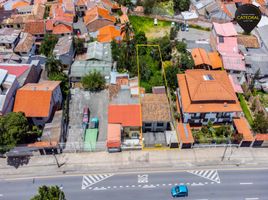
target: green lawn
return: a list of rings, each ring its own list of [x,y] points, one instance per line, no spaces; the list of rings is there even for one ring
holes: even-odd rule
[[[166,21],[162,21],[158,20],[158,25],[156,26],[154,26],[154,19],[147,17],[133,16],[129,16],[129,19],[133,27],[135,32],[137,32],[141,31],[145,32],[146,36],[148,39],[152,39],[162,37],[166,35],[167,34],[169,34],[171,26],[171,22]]]
[[[253,118],[252,117],[246,101],[243,95],[242,94],[238,94],[240,102],[240,104],[244,113],[246,118],[251,126],[252,126],[253,122]]]
[[[157,4],[157,6],[163,9],[163,11],[164,9],[166,13],[171,16],[174,16],[173,1],[171,0],[170,1],[166,1],[160,2]]]

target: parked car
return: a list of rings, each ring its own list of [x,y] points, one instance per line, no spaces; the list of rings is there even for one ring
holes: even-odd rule
[[[185,29],[188,33],[189,29],[189,25],[187,23],[185,26]]]
[[[84,122],[87,123],[89,122],[89,108],[88,107],[84,107],[83,112],[83,124]]]
[[[173,198],[178,197],[187,197],[188,195],[188,189],[186,185],[177,185],[173,187],[172,186],[171,193],[171,194]]]
[[[187,26],[183,23],[182,25],[181,23],[181,31],[185,31],[186,27]]]

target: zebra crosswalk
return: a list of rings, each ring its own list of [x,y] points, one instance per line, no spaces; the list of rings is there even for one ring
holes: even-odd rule
[[[83,190],[93,185],[110,177],[114,175],[112,174],[97,174],[95,175],[85,175],[83,176],[81,189]]]
[[[215,182],[218,183],[220,183],[220,178],[217,170],[193,170],[191,171],[187,171],[190,173],[204,178]]]

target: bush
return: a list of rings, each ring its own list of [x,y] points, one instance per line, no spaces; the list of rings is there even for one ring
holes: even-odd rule
[[[94,71],[92,72],[91,72],[82,78],[82,84],[85,89],[95,92],[98,91],[103,90],[105,87],[106,82],[104,77],[100,72]]]

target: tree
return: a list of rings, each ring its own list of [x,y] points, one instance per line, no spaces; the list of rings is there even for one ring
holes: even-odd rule
[[[97,71],[92,71],[94,72],[91,72],[82,78],[82,84],[84,88],[94,92],[97,91],[103,90],[105,88],[105,84],[106,82],[104,77],[101,73]]]
[[[63,97],[65,99],[69,93],[69,83],[68,76],[62,72],[58,72],[60,73],[54,73],[50,75],[49,80],[56,81],[61,81],[60,86]]]
[[[172,50],[170,40],[168,36],[164,36],[164,37],[154,40],[153,43],[161,45],[160,46],[161,52],[163,61],[166,61],[171,59],[171,52]]]
[[[54,74],[56,74],[62,71],[62,65],[60,61],[55,58],[56,57],[52,55],[50,56],[49,56],[46,62],[46,63],[45,67],[47,72],[47,76],[49,77]]]
[[[53,52],[53,50],[58,40],[57,36],[55,35],[50,34],[46,34],[42,43],[40,47],[40,53],[48,57],[49,56],[51,56]]]
[[[36,127],[34,127],[30,126],[27,119],[24,114],[24,113],[20,112],[16,113],[12,112],[0,117],[0,145],[1,147],[0,152],[5,152],[16,146],[17,144],[21,144],[30,142],[35,141],[37,137],[39,137],[41,133],[40,133]]]
[[[143,4],[144,10],[144,14],[148,15],[152,13],[153,9],[154,6],[156,1],[154,0],[144,0]]]
[[[186,53],[187,44],[185,42],[179,41],[177,42],[176,43],[176,48],[178,52],[182,53]]]
[[[141,31],[139,31],[139,32],[135,34],[134,39],[134,41],[136,45],[139,44],[147,44],[147,38],[145,34],[145,32]]]
[[[250,83],[249,88],[252,93],[253,91],[253,90],[257,79],[258,80],[260,77],[260,69],[258,69],[254,74],[254,75],[251,80]]]
[[[190,3],[191,4],[190,0],[173,0],[174,6],[174,11],[178,11],[180,12],[184,11],[188,11],[190,7]]]
[[[39,187],[38,192],[38,194],[34,196],[31,200],[65,200],[65,195],[63,191],[57,186],[44,186],[46,185]]]
[[[174,65],[170,65],[166,67],[165,70],[167,83],[170,89],[174,91],[177,89],[178,85],[177,79],[177,75],[179,72],[179,71],[178,67],[172,66]]]
[[[187,53],[183,53],[182,55],[181,53],[180,63],[183,69],[192,69],[194,65],[194,62],[191,56],[190,57]]]
[[[268,133],[268,117],[265,116],[263,112],[261,112],[257,113],[254,117],[255,117],[253,121],[253,130],[257,133]]]
[[[83,54],[84,52],[84,46],[85,40],[80,38],[75,38],[74,41],[74,47],[76,51],[77,54]]]

